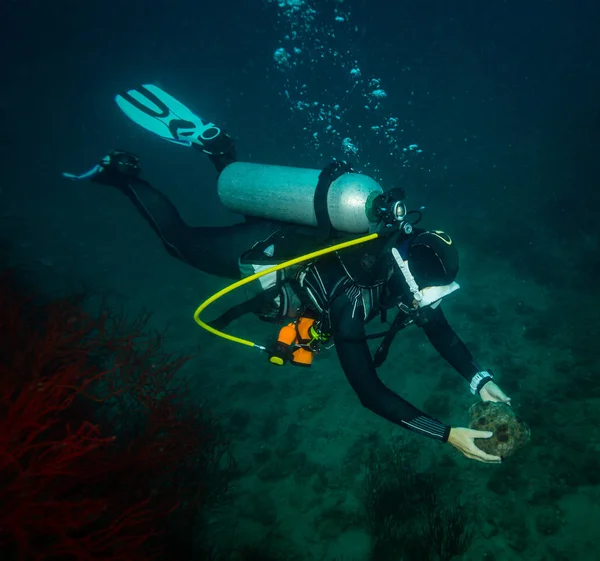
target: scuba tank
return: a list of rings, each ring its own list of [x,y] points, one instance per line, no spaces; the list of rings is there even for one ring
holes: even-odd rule
[[[315,228],[323,234],[329,234],[333,230],[343,233],[360,235],[342,242],[338,237],[333,244],[299,256],[290,256],[283,262],[274,261],[264,267],[265,256],[272,261],[275,240],[269,238],[252,247],[257,251],[258,262],[248,261],[251,268],[248,272],[241,271],[243,278],[224,288],[204,301],[195,311],[194,320],[204,329],[222,338],[268,353],[270,364],[282,365],[288,362],[296,365],[309,366],[321,345],[331,337],[323,317],[314,318],[300,315],[282,327],[276,343],[267,347],[223,332],[219,329],[225,326],[220,317],[211,325],[200,319],[202,312],[215,301],[227,294],[258,279],[266,292],[281,282],[281,272],[317,259],[379,240],[378,250],[388,256],[390,249],[396,246],[399,239],[412,233],[412,228],[420,219],[421,211],[407,211],[402,187],[385,191],[373,178],[355,173],[347,163],[337,161],[321,170],[236,162],[230,163],[221,172],[218,179],[218,194],[221,201],[229,210],[248,216]],[[345,268],[365,270],[368,275],[372,272],[377,276],[382,262],[372,252],[359,251],[341,264]],[[275,284],[269,283],[269,277],[275,278]],[[350,261],[359,263],[351,267]],[[285,317],[296,317],[285,313]]]
[[[234,162],[225,167],[218,179],[218,194],[223,205],[232,211],[245,215],[312,227],[328,227],[343,233],[358,234],[369,232],[378,219],[373,210],[373,201],[384,192],[378,182],[368,176],[355,173],[349,165],[339,162],[322,170],[239,162]]]

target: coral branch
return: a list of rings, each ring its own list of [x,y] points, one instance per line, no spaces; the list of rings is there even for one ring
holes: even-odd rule
[[[149,543],[160,533],[162,521],[180,505],[198,505],[204,495],[194,476],[186,489],[181,475],[190,465],[199,476],[209,463],[216,466],[225,450],[214,443],[218,435],[205,412],[184,403],[184,386],[177,381],[177,373],[187,359],[162,352],[163,337],[143,334],[149,316],[143,315],[128,324],[123,315],[109,313],[106,308],[96,318],[84,311],[82,298],[72,297],[41,305],[18,291],[6,278],[0,278],[0,306],[5,320],[0,325],[0,534],[0,546],[19,555],[20,559],[72,558],[79,561],[151,559],[154,550]]]

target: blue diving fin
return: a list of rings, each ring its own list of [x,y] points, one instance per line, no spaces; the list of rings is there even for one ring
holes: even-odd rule
[[[193,146],[208,154],[219,153],[224,137],[230,138],[218,126],[201,118],[176,99],[156,85],[146,84],[119,94],[115,97],[115,101],[123,112],[134,122],[149,131],[170,142],[186,146]]]

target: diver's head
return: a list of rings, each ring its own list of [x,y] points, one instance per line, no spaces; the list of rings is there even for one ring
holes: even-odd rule
[[[457,249],[449,235],[441,231],[424,231],[416,234],[410,241],[408,249],[407,260],[412,274],[419,288],[448,285],[455,281],[459,268],[459,259]]]

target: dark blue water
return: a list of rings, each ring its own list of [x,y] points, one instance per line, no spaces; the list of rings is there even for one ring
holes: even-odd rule
[[[480,516],[475,542],[463,559],[597,559],[599,436],[596,344],[598,327],[600,123],[600,9],[596,2],[556,0],[477,2],[232,0],[223,2],[148,0],[118,2],[6,0],[0,8],[2,159],[0,183],[0,235],[4,263],[25,265],[48,291],[90,282],[134,311],[150,308],[157,328],[172,327],[174,349],[200,353],[194,366],[185,366],[200,399],[229,420],[240,465],[235,505],[213,536],[219,547],[271,546],[272,555],[287,559],[370,559],[370,538],[364,518],[361,471],[370,449],[385,449],[391,426],[361,408],[339,369],[333,350],[309,371],[274,371],[247,349],[204,335],[190,318],[197,304],[225,284],[172,259],[126,198],[107,187],[63,181],[61,171],[84,172],[112,148],[130,149],[141,157],[144,177],[167,194],[187,221],[196,225],[225,225],[239,219],[219,204],[212,165],[197,152],[161,141],[130,122],[113,103],[115,94],[142,83],[158,84],[200,114],[225,127],[235,137],[240,160],[320,169],[334,158],[346,159],[387,187],[404,186],[410,208],[425,206],[425,225],[450,231],[461,248],[463,289],[445,308],[450,321],[482,362],[498,372],[501,383],[532,428],[532,446],[519,462],[497,468],[470,463],[448,447],[410,436],[420,455],[416,464],[448,479]],[[392,350],[390,363],[406,366],[407,376],[397,380],[390,365],[380,375],[396,391],[444,422],[462,425],[471,399],[463,384],[418,334],[410,333]],[[272,328],[246,318],[233,328],[239,336],[267,336]],[[223,527],[239,527],[231,541]]]

